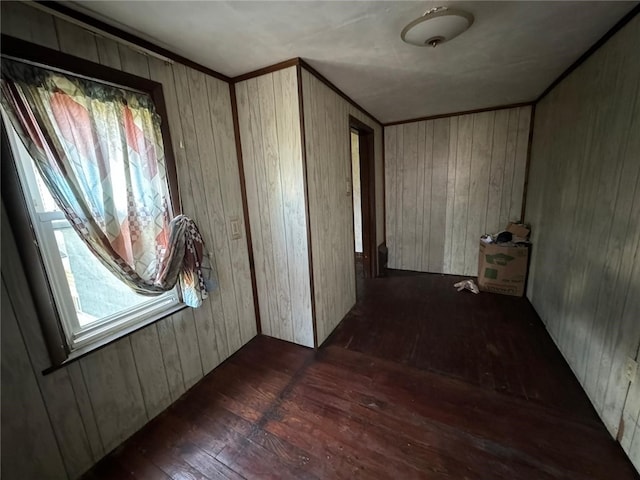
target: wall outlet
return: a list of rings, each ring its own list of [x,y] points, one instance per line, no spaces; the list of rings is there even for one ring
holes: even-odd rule
[[[628,357],[625,365],[625,369],[624,371],[626,379],[630,382],[633,383],[636,377],[638,367],[638,363],[634,360],[632,358]]]
[[[231,240],[235,240],[239,239],[242,237],[242,233],[240,219],[237,217],[233,217],[229,219],[230,223]]]

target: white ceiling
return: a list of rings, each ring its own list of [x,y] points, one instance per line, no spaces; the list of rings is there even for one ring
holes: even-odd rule
[[[509,1],[498,2],[392,1],[227,1],[205,2],[177,1],[74,1],[70,6],[146,39],[198,63],[231,77],[295,57],[302,57],[364,108],[384,122],[469,110],[534,100],[557,77],[630,10],[637,2],[592,1],[580,2],[557,1],[553,2]],[[475,21],[469,30],[453,40],[436,48],[407,45],[400,40],[401,28],[430,8],[439,4],[466,10],[475,15]]]

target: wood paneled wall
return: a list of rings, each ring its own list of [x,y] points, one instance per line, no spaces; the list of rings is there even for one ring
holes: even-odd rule
[[[314,347],[311,303],[306,210],[298,92],[297,67],[294,66],[235,84],[244,167],[262,331],[267,335],[310,347]]]
[[[183,211],[197,221],[206,243],[218,288],[199,310],[187,309],[143,329],[46,376],[40,373],[49,363],[22,268],[8,226],[2,225],[2,473],[5,479],[48,478],[77,478],[105,454],[134,432],[255,335],[256,329],[246,236],[233,241],[228,228],[230,218],[242,218],[243,211],[228,84],[177,63],[166,63],[94,34],[22,3],[2,2],[2,33],[161,82],[163,86],[178,172]]]
[[[351,157],[349,115],[354,116],[374,130],[375,165],[377,173],[381,174],[382,160],[382,127],[348,102],[309,72],[302,68],[302,83],[309,210],[313,264],[317,335],[318,344],[322,343],[355,303],[354,233],[353,228],[351,185]],[[383,189],[381,184],[376,197],[376,211],[378,218],[383,210],[380,195]],[[377,176],[376,192],[383,178]],[[382,237],[378,237],[377,244],[382,243]]]
[[[493,233],[505,227],[508,221],[520,219],[526,167],[531,111],[530,106],[456,116],[385,127],[386,226],[390,268],[418,271],[477,276],[478,244],[480,236],[485,233]]]
[[[532,224],[533,244],[528,296],[612,435],[619,436],[636,467],[640,470],[640,374],[636,377],[631,389],[624,373],[626,359],[638,359],[640,341],[640,63],[637,58],[640,41],[640,17],[636,17],[547,95],[537,106],[532,148],[526,219]],[[618,431],[621,415],[625,429]]]
[[[354,220],[355,253],[363,253],[362,218],[362,209],[360,167],[360,159],[359,136],[357,133],[351,132],[351,156],[352,170],[351,168],[352,180],[353,214]]]
[[[375,191],[376,225],[375,229],[376,233],[376,245],[380,245],[386,242],[385,217],[386,213],[385,196],[385,176],[384,143],[384,130],[382,126],[357,110],[350,106],[352,111],[357,111],[359,115],[353,115],[361,120],[366,117],[368,125],[373,125],[374,133]]]

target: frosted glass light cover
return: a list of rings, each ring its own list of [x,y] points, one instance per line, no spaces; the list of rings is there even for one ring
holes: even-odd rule
[[[472,15],[466,12],[455,10],[442,10],[419,18],[408,24],[403,30],[400,37],[407,43],[419,46],[435,46],[450,40],[467,30],[472,24],[474,19]],[[435,45],[431,44],[435,41]]]

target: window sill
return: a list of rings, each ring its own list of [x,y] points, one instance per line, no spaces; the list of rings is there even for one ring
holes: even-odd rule
[[[146,327],[158,321],[168,317],[189,307],[183,303],[179,303],[153,315],[140,322],[106,336],[98,341],[91,344],[75,350],[69,354],[66,360],[57,365],[54,365],[42,371],[42,375],[46,375],[65,367],[74,362],[118,340]]]

